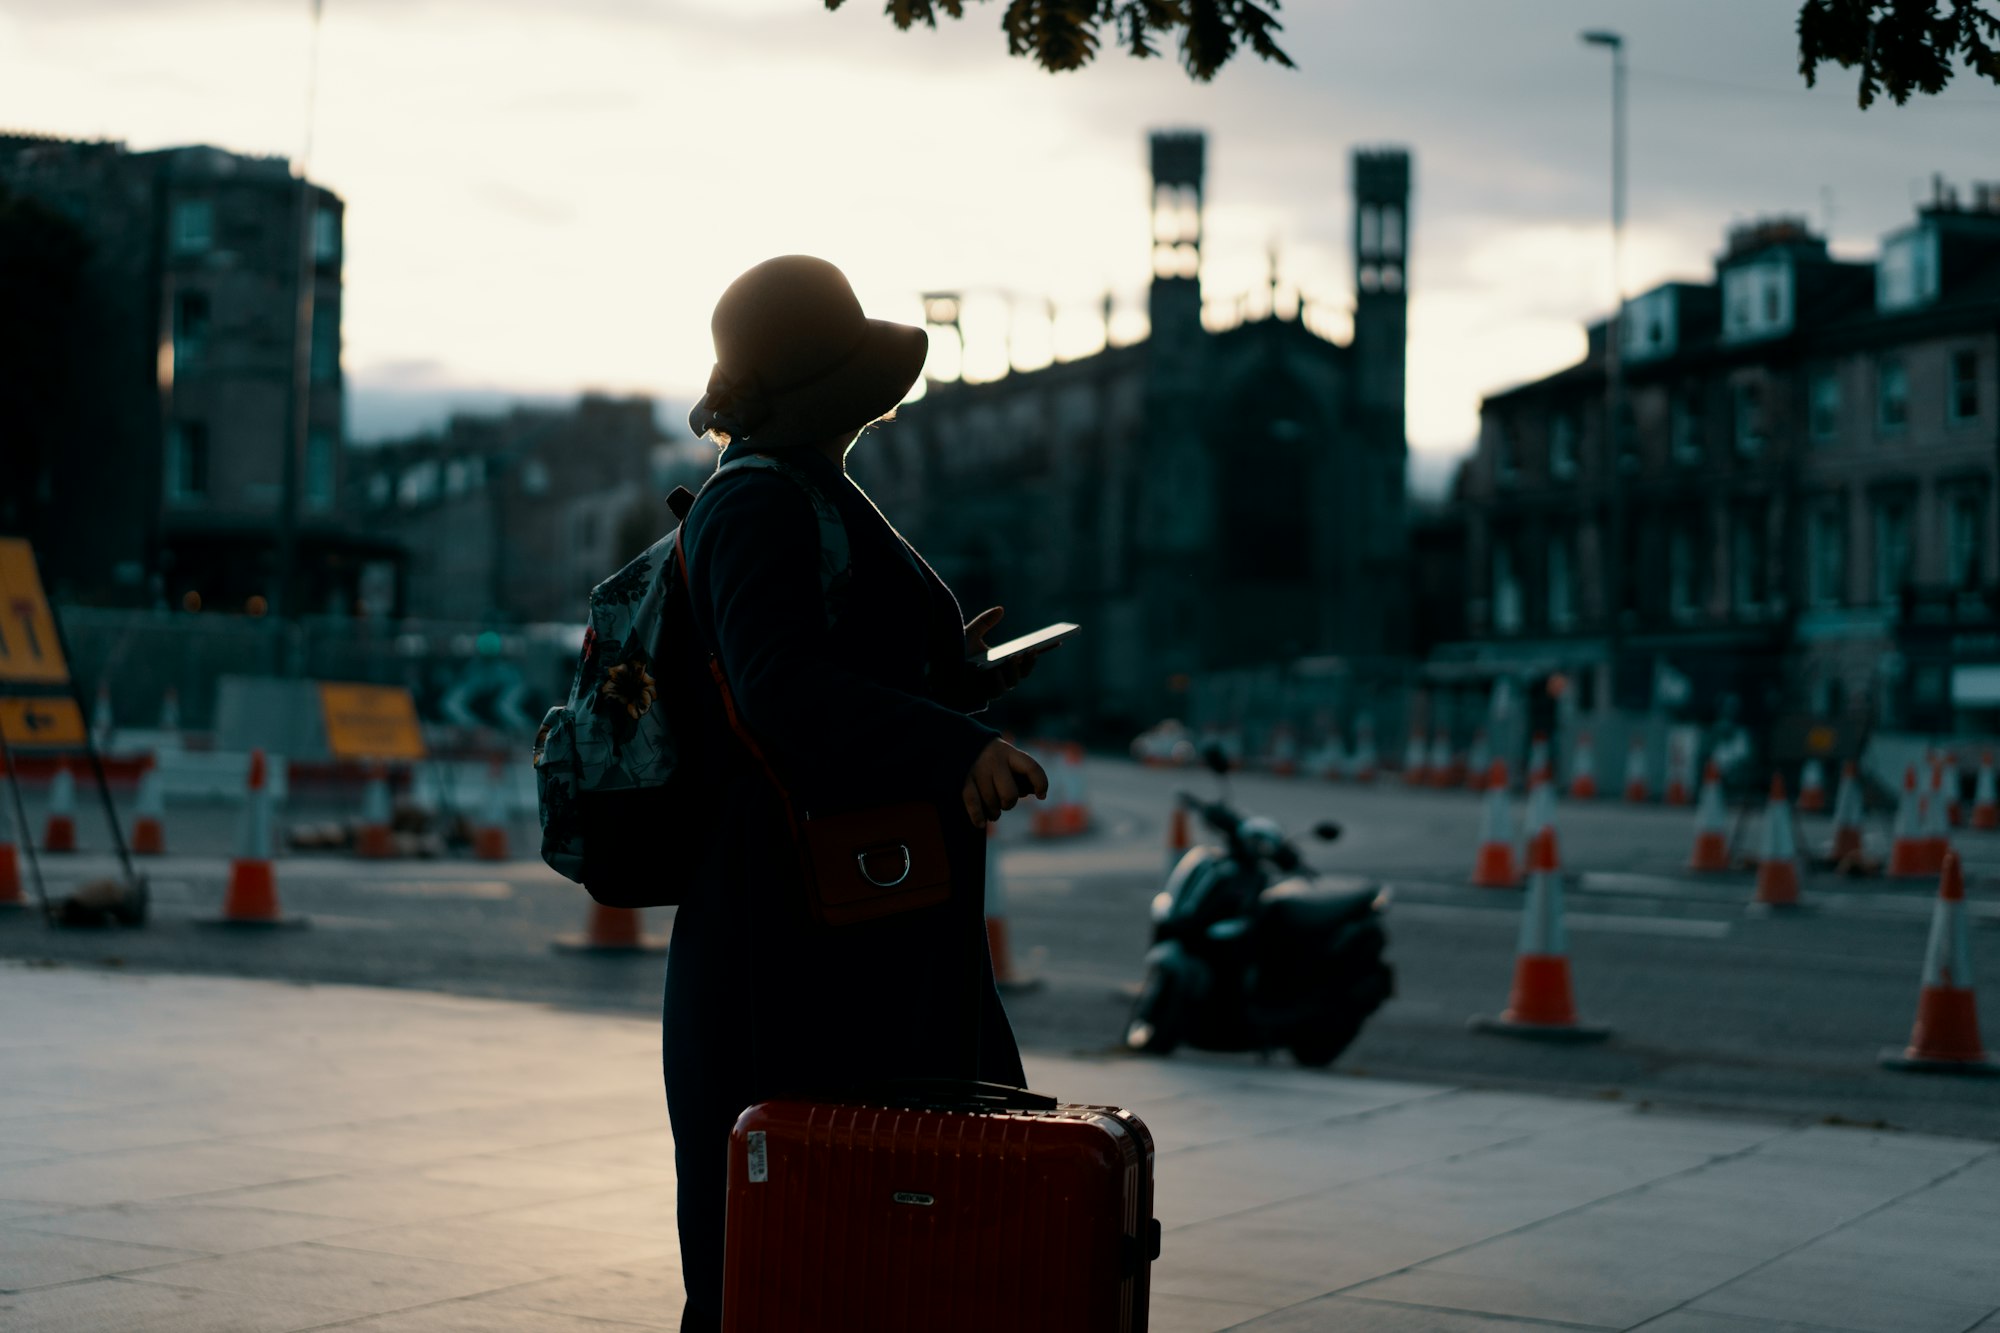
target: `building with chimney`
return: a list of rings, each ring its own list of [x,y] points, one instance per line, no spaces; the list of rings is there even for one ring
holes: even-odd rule
[[[1460,481],[1459,506],[1466,525],[1466,639],[1436,650],[1426,672],[1436,687],[1481,690],[1503,676],[1531,685],[1554,674],[1577,682],[1584,708],[1665,709],[1695,720],[1738,718],[1786,750],[1785,732],[1813,726],[1992,732],[2000,718],[2000,564],[1996,562],[1996,468],[2000,468],[2000,187],[1980,186],[1966,200],[1944,185],[1868,262],[1838,260],[1801,219],[1776,218],[1732,229],[1710,281],[1666,283],[1628,300],[1620,323],[1628,406],[1615,463],[1606,437],[1606,326],[1593,326],[1586,359],[1551,376],[1486,397],[1478,446]],[[1623,508],[1622,538],[1612,541],[1614,505]]]
[[[969,614],[994,603],[1008,608],[1002,635],[1068,619],[1085,627],[1022,688],[1022,706],[1060,707],[1106,727],[1137,727],[1185,709],[1190,680],[1204,672],[1317,657],[1360,670],[1405,651],[1411,626],[1406,585],[1404,371],[1409,252],[1410,155],[1401,149],[1361,150],[1352,156],[1354,309],[1349,343],[1317,332],[1307,310],[1246,319],[1205,302],[1201,283],[1207,140],[1201,132],[1167,131],[1150,136],[1153,243],[1146,338],[985,383],[937,382],[853,456],[853,472],[958,593]]]
[[[39,286],[34,308],[0,310],[10,340],[32,335],[45,362],[8,407],[13,435],[1,473],[0,528],[32,539],[56,596],[96,603],[255,612],[274,601],[286,532],[293,540],[297,611],[342,613],[353,609],[364,568],[394,554],[343,525],[339,513],[343,420],[341,345],[343,203],[336,194],[295,177],[286,161],[197,146],[134,153],[121,144],[0,133],[0,263],[38,264],[51,249],[49,226],[67,227],[72,246],[54,248],[75,261],[65,287]],[[307,378],[303,441],[296,430],[296,363],[302,357]],[[299,321],[301,282],[310,283],[310,326]]]

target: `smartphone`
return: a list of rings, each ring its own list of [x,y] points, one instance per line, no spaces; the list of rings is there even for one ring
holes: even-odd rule
[[[973,659],[973,664],[982,669],[989,669],[1017,657],[1051,645],[1078,631],[1081,627],[1075,623],[1061,622],[990,648],[985,654]]]

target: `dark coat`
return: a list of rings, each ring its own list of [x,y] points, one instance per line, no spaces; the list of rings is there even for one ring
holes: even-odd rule
[[[705,739],[727,784],[713,850],[676,914],[667,977],[664,1062],[678,1164],[680,1221],[690,1330],[706,1327],[719,1298],[727,1136],[740,1111],[760,1100],[900,1077],[966,1077],[978,1023],[981,1078],[1020,1085],[1020,1058],[993,983],[983,926],[984,833],[970,823],[958,794],[972,762],[997,733],[967,715],[982,704],[966,669],[962,613],[953,595],[842,471],[819,455],[798,449],[785,456],[810,475],[841,513],[851,548],[852,577],[829,629],[822,599],[819,528],[808,497],[793,479],[761,469],[722,477],[704,491],[684,525],[693,628],[702,645],[716,652],[742,717],[801,808],[825,812],[912,800],[932,800],[940,810],[959,896],[943,906],[832,930],[813,927],[801,908],[799,873],[773,787],[726,733]]]

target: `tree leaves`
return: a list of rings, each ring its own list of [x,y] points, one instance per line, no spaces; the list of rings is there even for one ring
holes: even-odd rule
[[[1107,0],[1007,0],[1001,21],[1010,54],[1029,58],[1053,73],[1080,69],[1094,60],[1102,44],[1101,29],[1112,28],[1117,44],[1137,59],[1160,55],[1160,39],[1179,31],[1181,64],[1192,79],[1209,82],[1240,48],[1288,69],[1295,64],[1277,44],[1279,0]],[[901,31],[920,23],[935,29],[939,17],[963,18],[966,0],[885,0],[884,12]],[[828,10],[838,10],[846,0],[823,0]]]
[[[1976,74],[2000,83],[2000,13],[1991,8],[1992,0],[1806,0],[1799,13],[1800,71],[1809,87],[1815,86],[1818,67],[1824,61],[1859,70],[1858,105],[1865,109],[1884,93],[1900,106],[1915,92],[1937,94],[1949,83],[1960,60]]]

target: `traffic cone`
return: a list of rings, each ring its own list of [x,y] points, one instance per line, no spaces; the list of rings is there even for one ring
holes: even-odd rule
[[[1594,748],[1591,735],[1587,730],[1579,733],[1572,761],[1569,794],[1574,799],[1587,800],[1596,798],[1598,794]]]
[[[1000,865],[996,838],[997,824],[990,822],[987,826],[986,854],[985,928],[996,986],[1003,992],[1019,993],[1039,988],[1040,979],[1025,975],[1016,969],[1009,942],[1005,887]]]
[[[28,906],[28,901],[24,893],[20,871],[13,811],[0,804],[0,908]]]
[[[1988,831],[2000,829],[2000,794],[1996,794],[1996,786],[1992,750],[1982,751],[1982,758],[1975,784],[1974,802],[1970,818],[1970,826],[1975,829]]]
[[[1906,770],[1892,831],[1892,840],[1887,875],[1893,878],[1924,878],[1935,872],[1926,869],[1928,854],[1922,831],[1921,799],[1918,794],[1915,765],[1909,765]]]
[[[159,721],[159,729],[163,732],[174,734],[179,732],[181,726],[177,690],[172,687],[166,687],[162,697],[162,704]]]
[[[138,790],[131,836],[131,852],[137,855],[160,855],[165,853],[163,793],[155,759],[149,756],[145,763]]]
[[[1430,786],[1442,789],[1458,786],[1463,781],[1463,771],[1456,771],[1448,733],[1441,730],[1434,733],[1429,753],[1427,779]]]
[[[75,781],[67,759],[59,759],[51,786],[42,842],[42,851],[50,853],[74,853],[77,849]]]
[[[1508,1007],[1498,1018],[1477,1017],[1469,1024],[1475,1031],[1560,1041],[1601,1040],[1609,1036],[1609,1028],[1577,1022],[1568,960],[1561,880],[1553,837],[1545,832],[1531,840],[1528,861],[1529,876]]]
[[[1491,888],[1514,888],[1519,886],[1520,878],[1515,862],[1510,816],[1508,783],[1504,761],[1495,760],[1489,772],[1480,839],[1471,880],[1473,886]]]
[[[1629,744],[1624,786],[1624,799],[1629,803],[1647,803],[1650,799],[1650,790],[1647,773],[1644,739],[1635,735]]]
[[[473,838],[473,854],[476,860],[505,861],[510,858],[509,839],[510,820],[507,797],[506,775],[500,759],[494,758],[489,767],[486,796],[480,822],[475,828]]]
[[[1555,795],[1552,775],[1545,769],[1530,776],[1523,836],[1530,845],[1537,836],[1547,833],[1552,853],[1559,858],[1559,842],[1555,828]],[[1524,857],[1529,848],[1524,847]]]
[[[1856,764],[1853,760],[1843,762],[1841,782],[1836,792],[1833,810],[1833,831],[1829,856],[1837,863],[1861,856],[1863,850],[1863,826],[1864,808]]]
[[[1362,785],[1370,785],[1375,782],[1379,769],[1379,759],[1376,746],[1372,718],[1365,716],[1358,720],[1356,746],[1351,765],[1351,773],[1355,782]]]
[[[641,910],[611,907],[592,900],[585,933],[560,935],[551,941],[551,948],[557,952],[574,953],[651,953],[667,949],[667,938],[648,935],[644,932],[644,919]]]
[[[1532,739],[1527,765],[1527,773],[1531,781],[1535,773],[1542,772],[1553,772],[1550,744],[1545,733],[1535,733]]]
[[[1685,806],[1691,803],[1693,796],[1693,752],[1683,736],[1671,734],[1668,744],[1667,767],[1667,780],[1663,796],[1664,803],[1671,806]]]
[[[1919,805],[1920,824],[1919,831],[1925,870],[1931,874],[1941,873],[1945,857],[1950,849],[1949,833],[1946,820],[1946,797],[1942,783],[1942,764],[1932,763],[1928,791]]]
[[[1796,804],[1800,813],[1820,813],[1826,809],[1825,779],[1823,765],[1818,758],[1808,758],[1802,767],[1800,795]]]
[[[1192,844],[1188,811],[1176,801],[1170,815],[1166,848],[1167,869],[1169,873],[1176,869]]]
[[[1952,828],[1963,828],[1965,821],[1961,798],[1963,780],[1962,772],[1956,752],[1947,752],[1943,764],[1943,777],[1945,796],[1945,812],[1947,825]]]
[[[1696,836],[1688,868],[1700,872],[1717,872],[1730,870],[1727,823],[1718,765],[1712,759],[1706,766],[1699,799],[1696,808]]]
[[[385,765],[378,763],[371,767],[365,788],[361,816],[355,828],[354,851],[359,856],[372,859],[388,858],[394,855],[393,810]]]
[[[1295,734],[1288,724],[1280,723],[1273,730],[1270,746],[1269,769],[1274,776],[1293,777],[1298,773],[1298,748]]]
[[[1324,781],[1337,782],[1344,778],[1347,759],[1341,739],[1336,735],[1329,734],[1316,752],[1311,767],[1313,775]]]
[[[1424,786],[1428,779],[1427,753],[1421,732],[1412,732],[1407,745],[1403,765],[1402,779],[1406,786]]]
[[[96,691],[91,722],[91,732],[96,749],[101,754],[109,754],[115,730],[113,712],[108,684],[100,683]]]
[[[1879,1062],[1888,1069],[1911,1072],[1948,1072],[1993,1075],[2000,1074],[2000,1064],[1988,1059],[1980,1039],[1961,866],[1956,852],[1947,852],[1944,860],[1922,976],[1919,1005],[1910,1041],[1906,1049],[1884,1051]]]
[[[275,873],[271,858],[272,821],[266,757],[261,749],[252,749],[248,768],[246,802],[240,826],[237,853],[232,860],[221,917],[206,919],[203,924],[226,926],[303,926],[305,918],[285,916],[280,910]]]
[[[1465,785],[1470,791],[1479,792],[1485,789],[1490,763],[1490,749],[1484,729],[1476,729],[1466,759],[1466,770]]]
[[[1785,787],[1781,775],[1773,774],[1763,829],[1763,845],[1759,861],[1753,902],[1768,907],[1795,907],[1800,905],[1800,873],[1797,844]]]

